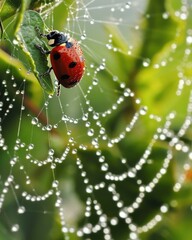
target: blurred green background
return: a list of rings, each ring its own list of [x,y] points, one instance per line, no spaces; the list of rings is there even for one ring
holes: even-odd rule
[[[4,240],[43,239],[47,240],[80,239],[103,240],[106,233],[100,231],[79,237],[74,233],[62,233],[61,229],[64,225],[59,214],[59,208],[55,206],[59,198],[62,200],[61,206],[68,229],[72,227],[79,229],[87,223],[97,224],[100,216],[94,208],[96,200],[106,215],[113,239],[172,240],[191,240],[190,227],[192,223],[191,211],[192,195],[191,144],[191,95],[192,57],[191,52],[192,40],[192,6],[190,1],[166,0],[125,2],[119,1],[60,1],[17,1],[8,0],[0,3],[1,40],[0,45],[0,71],[1,81],[0,104],[1,123],[0,134],[0,197],[2,204],[0,211],[0,239]],[[45,58],[41,59],[37,49],[33,48],[33,40],[45,44],[34,30],[37,25],[43,31],[54,29],[68,32],[74,38],[79,40],[86,59],[86,72],[79,86],[72,89],[62,89],[60,97],[48,95],[54,90],[55,80],[53,73],[42,83],[39,76],[49,65]],[[108,187],[114,184],[124,206],[128,206],[136,202],[141,184],[146,186],[161,172],[166,156],[170,151],[173,156],[163,175],[153,189],[147,193],[140,205],[129,215],[133,224],[126,223],[119,215],[120,208],[116,206]],[[158,136],[145,163],[134,177],[126,177],[123,181],[107,180],[106,173],[113,173],[117,175],[126,174],[137,165],[156,134]],[[134,227],[138,230],[152,220],[156,221],[160,215],[163,219],[155,226],[148,224],[147,231],[140,234],[138,238],[130,234]],[[124,131],[141,109],[145,109],[146,113],[140,114],[130,133]],[[86,190],[89,185],[94,186],[104,182],[103,188],[90,194]],[[35,20],[23,18],[29,9],[35,11],[39,16]],[[90,217],[85,217],[86,200],[92,199]],[[111,139],[118,139],[122,132],[125,136],[111,147],[109,145]],[[131,89],[135,96],[125,97],[124,90]],[[109,223],[112,218],[118,219],[118,224],[114,226]],[[9,175],[14,176],[14,181],[6,186]],[[111,7],[115,9],[114,15],[107,15]],[[171,146],[172,139],[177,139],[178,145]],[[53,181],[58,181],[58,188],[52,188]],[[98,148],[93,144],[93,139],[100,142]],[[103,156],[105,165],[102,169],[102,161],[98,156]],[[175,117],[168,120],[169,113],[174,113]],[[131,11],[125,12],[121,9],[126,6]],[[181,183],[181,189],[176,191],[177,183]],[[17,213],[23,206],[24,213]],[[188,126],[184,124],[186,120],[190,122]],[[62,156],[70,148],[69,154]],[[122,159],[127,159],[126,163],[122,164]],[[15,232],[13,226],[20,227]],[[41,201],[37,200],[39,196],[43,196]],[[179,133],[186,127],[184,134]],[[94,25],[90,23],[91,19],[95,21]],[[25,24],[28,30],[22,30]],[[47,191],[51,196],[47,198]],[[29,194],[26,199],[25,192]],[[59,190],[61,195],[57,196]]]

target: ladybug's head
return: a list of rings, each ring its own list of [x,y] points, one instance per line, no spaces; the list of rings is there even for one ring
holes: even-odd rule
[[[52,47],[59,45],[63,43],[67,43],[68,41],[68,36],[63,33],[56,30],[51,31],[49,34],[46,35],[46,36],[49,41],[48,42],[49,46],[53,46]]]

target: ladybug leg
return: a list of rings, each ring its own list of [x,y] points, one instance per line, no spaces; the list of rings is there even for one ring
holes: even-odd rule
[[[49,55],[51,51],[48,51],[44,50],[42,46],[35,44],[35,47],[40,50],[41,53],[47,55],[48,53]]]
[[[60,82],[58,83],[57,92],[57,96],[60,96],[61,86]]]
[[[43,76],[49,75],[52,69],[52,67],[50,67],[45,73],[38,75],[41,77],[45,77]]]

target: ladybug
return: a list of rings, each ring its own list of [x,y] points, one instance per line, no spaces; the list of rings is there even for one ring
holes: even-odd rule
[[[66,88],[70,88],[76,85],[81,79],[84,73],[85,69],[85,60],[81,49],[80,46],[76,40],[63,33],[56,30],[54,30],[47,34],[40,34],[41,37],[46,37],[48,41],[48,45],[52,47],[53,47],[51,51],[45,51],[41,46],[37,45],[34,45],[44,54],[50,54],[50,59],[52,67],[44,74],[49,74],[52,69],[53,69],[55,75],[58,80],[59,84],[58,85],[58,94],[59,96],[60,84]]]

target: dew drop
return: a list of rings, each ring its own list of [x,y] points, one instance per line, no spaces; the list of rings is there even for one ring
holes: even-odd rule
[[[52,129],[52,125],[50,124],[46,126],[46,130],[49,131],[53,130]]]
[[[89,129],[87,133],[89,137],[90,136],[93,136],[94,134],[94,129],[90,128],[92,129]]]
[[[28,150],[32,150],[34,148],[34,144],[30,144],[28,148],[30,149]]]
[[[31,181],[28,179],[26,182],[27,185],[31,184]]]
[[[118,76],[113,76],[113,80],[114,82],[118,81]]]
[[[111,219],[110,222],[112,226],[114,226],[118,224],[118,219],[119,218],[115,217]]]
[[[164,12],[162,16],[164,20],[165,19],[168,19],[169,18],[169,14],[166,12]]]
[[[160,209],[160,210],[162,213],[166,213],[168,210],[168,206],[166,205],[162,205]]]
[[[86,34],[85,33],[81,36],[81,40],[85,40],[86,38]]]
[[[31,122],[33,125],[37,125],[38,123],[38,118],[34,117]]]
[[[148,67],[150,64],[150,59],[146,59],[143,61],[143,65],[144,67]]]
[[[119,212],[119,217],[122,218],[127,218],[128,216],[128,214],[124,209]]]
[[[106,163],[102,164],[101,169],[103,171],[107,171],[109,166],[107,165],[109,164]]]
[[[14,224],[11,228],[12,233],[13,232],[17,232],[19,229],[19,225],[18,224]]]
[[[68,121],[68,119],[67,115],[64,114],[62,117],[62,121]]]
[[[131,7],[131,2],[130,1],[126,3],[125,8],[128,9]]]
[[[55,169],[56,168],[56,164],[54,163],[51,164],[51,169]]]
[[[18,209],[18,213],[21,214],[25,213],[26,210],[24,206],[20,206]]]
[[[51,156],[55,155],[54,154],[54,149],[49,149],[48,155]]]
[[[88,114],[84,114],[82,118],[83,121],[87,121],[88,119]]]
[[[147,112],[147,107],[142,107],[140,110],[140,115],[145,115]]]
[[[90,122],[86,122],[85,126],[88,127],[90,127],[91,123]]]
[[[94,86],[98,85],[98,79],[97,78],[93,78],[93,85],[96,85]]]
[[[128,174],[128,175],[130,178],[134,178],[135,177],[135,173],[133,171],[129,171]]]
[[[190,44],[188,45],[192,44],[192,36],[187,36],[186,40],[187,44]]]
[[[93,115],[93,119],[96,120],[100,119],[99,118],[99,113],[94,113]]]
[[[93,191],[93,187],[94,186],[91,185],[87,186],[86,191],[88,193],[92,193]]]
[[[53,188],[57,188],[58,186],[58,182],[59,181],[55,180],[52,182],[52,186]]]
[[[91,232],[91,227],[89,226],[85,226],[83,229],[83,233],[86,234],[90,234]]]

